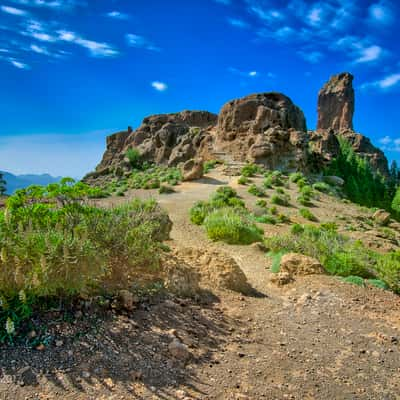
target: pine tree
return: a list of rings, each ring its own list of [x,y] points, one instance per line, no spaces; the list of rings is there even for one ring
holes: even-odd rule
[[[4,180],[3,173],[0,172],[0,196],[3,196],[5,194],[6,190],[6,181]]]

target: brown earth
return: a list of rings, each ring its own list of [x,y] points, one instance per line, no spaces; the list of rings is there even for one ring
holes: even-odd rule
[[[400,399],[400,298],[392,293],[371,287],[364,288],[348,284],[326,275],[296,276],[292,283],[279,288],[271,282],[270,261],[258,246],[232,246],[208,241],[202,228],[189,223],[188,211],[195,201],[207,198],[220,185],[229,183],[238,190],[248,206],[256,211],[256,198],[247,193],[247,187],[238,186],[235,178],[226,177],[215,170],[200,181],[182,183],[173,194],[160,195],[154,191],[130,191],[125,198],[104,199],[100,202],[108,207],[135,197],[155,197],[168,212],[174,224],[169,243],[173,253],[189,264],[198,264],[205,252],[233,258],[245,274],[253,290],[249,296],[221,288],[209,278],[202,281],[204,294],[190,301],[173,296],[144,299],[133,312],[116,313],[110,310],[95,313],[84,307],[69,323],[55,318],[49,329],[49,344],[40,350],[20,346],[0,348],[0,399],[218,399]],[[335,221],[346,234],[368,239],[372,247],[381,242],[381,249],[398,248],[399,232],[397,224],[391,223],[386,231],[375,224],[369,211],[322,194],[311,209],[320,221]],[[291,207],[277,207],[295,222],[306,222],[298,213],[297,190],[293,185],[287,190],[291,197]],[[286,232],[290,224],[262,225],[268,235]]]

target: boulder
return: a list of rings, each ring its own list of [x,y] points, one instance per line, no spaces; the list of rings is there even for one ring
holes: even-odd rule
[[[136,307],[136,305],[139,301],[138,297],[134,295],[134,294],[127,290],[121,290],[118,292],[116,305],[118,309],[123,309],[129,311],[133,311]]]
[[[296,253],[289,253],[282,256],[280,263],[280,271],[281,273],[285,272],[291,275],[303,275],[324,274],[325,271],[321,263],[317,260],[311,257]]]
[[[353,77],[350,73],[341,73],[330,78],[320,91],[318,97],[318,118],[317,129],[327,130],[332,129],[338,132],[342,130],[353,130],[354,98],[354,90],[352,85]]]
[[[283,286],[292,282],[293,281],[293,277],[292,276],[289,272],[283,271],[284,272],[280,272],[272,274],[270,281],[275,284],[278,286]]]
[[[373,214],[373,218],[375,221],[377,223],[382,226],[384,226],[388,224],[390,222],[391,214],[385,210],[379,209]]]
[[[203,177],[204,172],[204,168],[203,161],[200,159],[190,159],[183,164],[182,171],[183,179],[184,181],[188,181],[197,180]]]
[[[168,345],[168,349],[171,355],[178,360],[183,361],[185,361],[189,359],[191,354],[190,353],[187,346],[183,343],[177,338],[174,338],[172,342]]]

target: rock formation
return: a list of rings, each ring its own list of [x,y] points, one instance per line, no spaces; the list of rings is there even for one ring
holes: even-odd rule
[[[342,73],[332,77],[323,87],[319,92],[318,101],[318,119],[317,130],[322,129],[332,129],[335,131],[339,132],[343,130],[353,130],[354,98],[354,90],[352,85],[353,77],[350,73]]]
[[[293,104],[291,100],[285,95],[273,92],[273,93],[254,94],[240,99],[231,101],[224,105],[219,115],[216,133],[215,147],[231,155],[233,159],[241,161],[249,161],[261,163],[271,169],[278,168],[290,169],[297,168],[306,168],[307,160],[307,147],[308,135],[306,131],[306,123],[304,115],[300,108]]]
[[[332,77],[319,92],[318,105],[318,127],[316,131],[307,131],[304,113],[286,96],[276,92],[256,94],[230,101],[223,106],[219,115],[204,111],[183,111],[178,113],[155,115],[145,118],[140,127],[135,130],[129,129],[112,135],[107,138],[107,148],[102,160],[94,172],[88,175],[86,179],[91,180],[103,175],[120,175],[131,170],[131,166],[125,156],[128,149],[134,148],[138,149],[143,159],[160,165],[181,166],[190,160],[204,160],[216,158],[222,155],[228,160],[243,162],[247,161],[261,163],[270,169],[313,171],[319,171],[340,153],[339,137],[345,138],[352,146],[355,152],[368,160],[374,169],[384,175],[388,175],[387,161],[382,151],[374,147],[368,138],[353,131],[354,91],[352,84],[353,76],[348,73],[342,73]]]
[[[348,73],[341,73],[330,78],[320,91],[318,98],[318,118],[317,131],[311,134],[312,141],[317,154],[319,154],[327,161],[336,156],[339,150],[339,143],[336,139],[336,145],[334,136],[345,138],[352,146],[355,152],[362,157],[368,160],[373,169],[380,172],[384,176],[388,176],[388,163],[384,153],[373,145],[368,138],[361,134],[354,132],[353,127],[354,101],[353,76]]]

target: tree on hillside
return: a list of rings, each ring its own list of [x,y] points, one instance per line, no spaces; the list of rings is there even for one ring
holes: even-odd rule
[[[6,190],[6,182],[3,177],[3,173],[0,172],[0,195],[3,196],[5,194]]]

